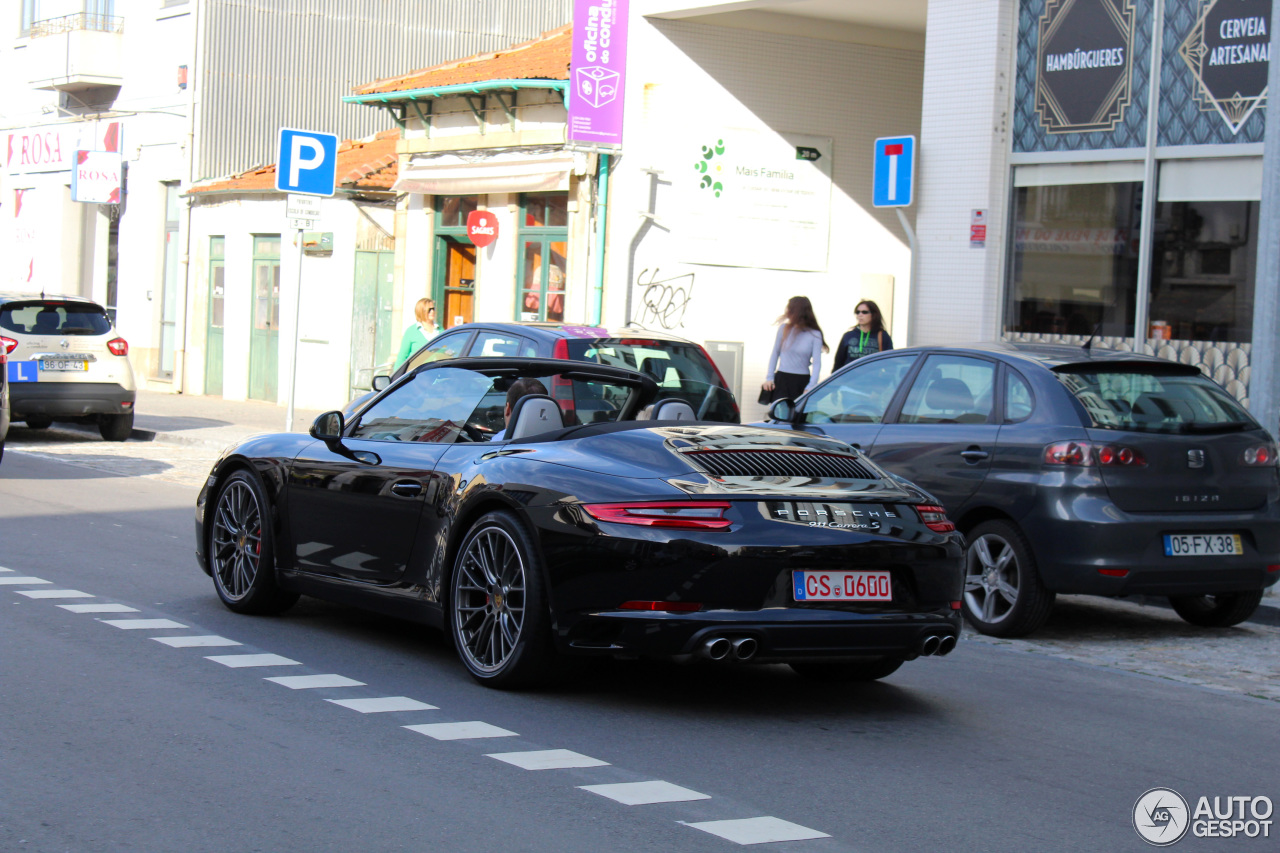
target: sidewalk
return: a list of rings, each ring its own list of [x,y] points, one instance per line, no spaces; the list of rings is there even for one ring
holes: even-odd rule
[[[137,395],[134,429],[130,439],[179,444],[203,445],[220,449],[255,434],[285,431],[287,408],[283,405],[259,401],[228,401],[218,397],[164,393],[140,390]],[[305,433],[320,412],[312,410],[294,409],[293,432]],[[85,427],[96,432],[96,427]]]

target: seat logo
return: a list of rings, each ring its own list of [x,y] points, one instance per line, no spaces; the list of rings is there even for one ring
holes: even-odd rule
[[[1205,452],[1201,449],[1192,449],[1187,451],[1187,463],[1189,468],[1198,469],[1204,467],[1205,461]]]

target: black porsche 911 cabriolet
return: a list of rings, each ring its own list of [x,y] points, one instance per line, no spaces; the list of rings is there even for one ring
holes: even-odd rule
[[[787,663],[799,674],[820,679],[869,680],[884,677],[917,656],[950,653],[959,635],[963,573],[961,537],[931,496],[881,469],[849,445],[809,434],[696,421],[684,400],[663,400],[652,377],[621,368],[544,359],[483,358],[424,364],[382,392],[350,423],[337,411],[319,416],[309,433],[257,436],[227,450],[214,466],[197,502],[196,537],[198,559],[227,607],[242,613],[279,613],[305,594],[433,624],[450,632],[466,668],[482,684],[507,687],[537,682],[561,654]]]

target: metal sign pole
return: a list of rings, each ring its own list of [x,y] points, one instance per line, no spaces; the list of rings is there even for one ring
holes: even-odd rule
[[[295,308],[291,369],[291,374],[288,397],[285,431],[290,433],[293,428],[298,367],[298,357],[300,333],[300,328],[303,246],[303,228],[298,228],[295,232],[295,243],[297,247],[296,260],[297,269],[296,273]]]

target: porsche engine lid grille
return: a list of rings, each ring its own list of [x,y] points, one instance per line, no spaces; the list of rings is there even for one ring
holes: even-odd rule
[[[878,475],[856,458],[849,455],[811,451],[769,450],[685,450],[685,455],[708,473],[718,476],[745,476],[749,477],[770,476],[835,478],[844,479],[880,479]]]

